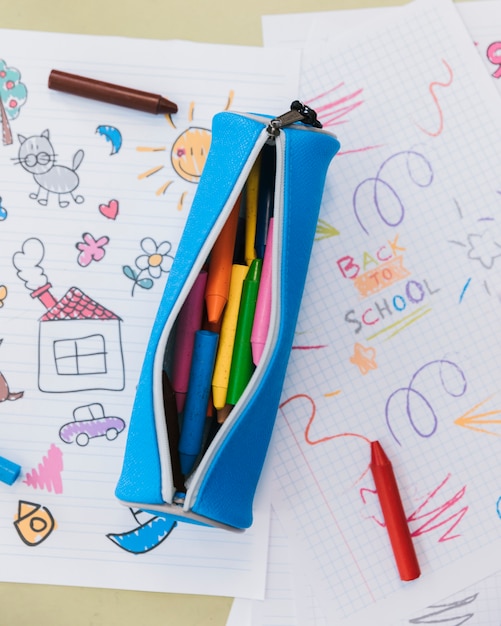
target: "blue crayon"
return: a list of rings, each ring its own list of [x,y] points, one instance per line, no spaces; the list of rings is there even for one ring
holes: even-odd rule
[[[269,224],[269,220],[274,214],[275,175],[276,165],[276,149],[274,145],[265,144],[262,150],[261,157],[261,166],[259,180],[258,205],[255,240],[255,248],[257,257],[262,259],[264,256]]]
[[[214,366],[219,335],[211,331],[201,330],[196,332],[188,388],[184,410],[183,421],[179,443],[179,450],[182,474],[188,475],[193,468],[195,462],[202,449],[203,439]]]
[[[17,464],[10,460],[0,456],[0,481],[12,486],[17,479],[21,471],[21,467]]]

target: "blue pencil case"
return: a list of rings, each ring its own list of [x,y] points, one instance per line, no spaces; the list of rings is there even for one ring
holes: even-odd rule
[[[241,531],[251,526],[253,499],[273,430],[303,291],[327,170],[340,145],[335,136],[321,128],[314,111],[296,101],[288,112],[279,117],[223,112],[214,117],[210,150],[162,298],[147,347],[129,426],[122,468],[116,489],[116,497],[126,505],[168,516],[173,522],[182,521]],[[185,434],[190,433],[193,402],[189,404],[188,395],[180,413],[172,383],[177,365],[175,351],[179,337],[186,338],[180,317],[190,308],[189,299],[200,276],[216,256],[216,244],[238,205],[240,220],[248,230],[254,227],[247,197],[250,192],[251,173],[261,162],[261,187],[268,187],[273,221],[269,260],[271,300],[268,328],[261,357],[252,369],[238,398],[230,403],[221,424],[211,404],[211,391],[207,392],[204,373],[200,382],[194,370],[205,358],[192,357],[189,384],[197,391],[197,382],[203,383],[197,403],[203,405],[202,423],[198,423],[195,448],[189,449],[188,459],[180,447]],[[219,335],[219,324],[209,320],[204,310],[200,335]],[[267,211],[259,205],[256,221]],[[237,229],[234,257],[239,246]]]

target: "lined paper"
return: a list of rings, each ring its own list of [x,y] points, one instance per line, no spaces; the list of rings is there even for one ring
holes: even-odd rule
[[[171,530],[162,518],[122,506],[113,495],[120,469],[130,412],[145,349],[157,307],[196,188],[197,154],[188,163],[192,169],[183,173],[179,163],[190,149],[202,149],[214,114],[223,109],[282,112],[297,95],[299,57],[285,52],[251,48],[13,31],[2,31],[0,79],[4,109],[3,137],[12,141],[0,146],[0,239],[1,353],[0,454],[21,465],[22,475],[12,488],[0,483],[0,578],[5,581],[244,596],[259,599],[264,593],[269,521],[268,497],[257,498],[253,528],[241,535],[181,524]],[[179,112],[171,117],[149,115],[48,90],[48,74],[53,68],[161,94],[178,103]],[[50,336],[54,302],[63,316],[73,305],[86,342],[77,345],[66,331],[58,338],[56,354],[45,352],[45,338]],[[50,163],[50,141],[55,155],[60,186],[35,167]],[[69,385],[65,373],[77,374],[78,384]],[[69,314],[63,328],[75,328]],[[84,433],[76,441],[77,428],[84,424]],[[73,186],[73,196],[58,193]]]

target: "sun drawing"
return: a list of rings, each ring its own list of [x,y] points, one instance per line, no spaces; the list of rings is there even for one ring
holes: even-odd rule
[[[202,171],[205,164],[211,141],[211,130],[204,128],[190,125],[190,126],[179,135],[170,148],[170,160],[175,173],[184,181],[195,184],[199,182]],[[165,164],[160,164],[138,175],[138,179],[145,179],[165,169]],[[165,152],[169,150],[168,146],[157,147],[137,146],[137,152]],[[155,192],[157,196],[163,195],[174,181],[168,179]],[[194,101],[189,106],[188,121],[191,125],[194,116]],[[230,91],[224,111],[229,110],[233,100],[234,92]],[[177,206],[178,210],[181,210],[188,191],[184,191],[181,195]],[[167,121],[172,128],[177,129],[170,114],[165,116]]]

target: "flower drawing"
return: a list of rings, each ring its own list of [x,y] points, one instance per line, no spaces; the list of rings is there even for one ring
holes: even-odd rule
[[[133,283],[131,294],[133,297],[136,286],[146,289],[152,289],[154,281],[170,271],[174,258],[170,253],[172,249],[172,244],[166,240],[158,244],[151,237],[147,237],[141,240],[140,245],[143,253],[136,257],[135,262],[137,270],[127,265],[123,267],[123,272]]]

